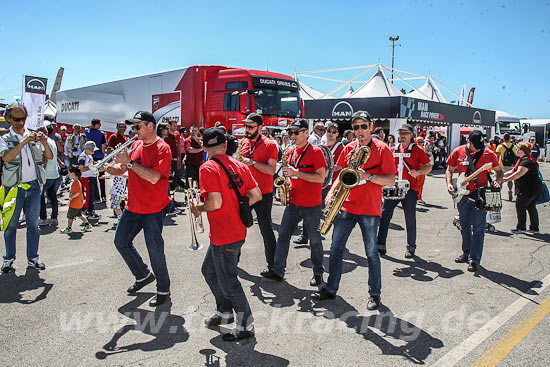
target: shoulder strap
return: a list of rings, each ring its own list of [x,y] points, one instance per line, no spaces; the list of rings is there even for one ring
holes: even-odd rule
[[[239,203],[242,199],[242,197],[236,186],[236,185],[233,180],[229,171],[222,163],[218,158],[214,157],[213,157],[210,159],[216,162],[222,167],[226,174],[228,178],[229,182],[231,186],[235,192],[239,201]]]

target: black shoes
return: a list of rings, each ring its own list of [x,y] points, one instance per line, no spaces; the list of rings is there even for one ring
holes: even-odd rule
[[[148,276],[144,279],[140,281],[137,281],[131,286],[127,289],[127,294],[132,295],[147,285],[151,283],[155,280],[155,276],[151,271]]]
[[[274,280],[279,282],[283,281],[283,277],[280,276],[271,270],[267,269],[260,274],[264,277],[268,279]]]
[[[467,256],[463,254],[461,255],[455,259],[455,263],[467,263],[468,261],[468,256]]]
[[[302,236],[299,236],[296,240],[292,241],[296,244],[307,244],[309,241],[309,239]]]
[[[220,315],[219,313],[215,313],[204,321],[204,322],[207,327],[215,327],[224,324],[230,324],[234,322],[234,318],[232,314],[230,315]]]
[[[156,307],[165,303],[169,298],[170,294],[169,293],[167,294],[156,294],[151,300],[149,304],[149,306],[154,307]]]
[[[414,257],[414,252],[407,250],[406,249],[405,256],[404,254],[405,258],[410,259]]]
[[[322,275],[314,275],[310,281],[310,286],[318,286],[322,285],[323,282]]]
[[[380,296],[370,296],[367,306],[367,309],[370,310],[375,310],[379,308],[380,306],[381,301]]]
[[[313,296],[314,299],[321,301],[328,300],[332,300],[336,299],[336,294],[332,293],[330,293],[325,287],[321,288],[319,292],[316,292]]]
[[[380,255],[386,255],[387,252],[386,249],[380,249],[379,247],[378,251]]]
[[[478,264],[474,262],[470,262],[468,268],[466,269],[470,272],[475,272],[477,271],[479,266]]]
[[[222,337],[223,341],[234,342],[246,339],[252,337],[254,337],[255,333],[254,331],[254,327],[253,327],[249,330],[243,330],[239,331],[235,329],[234,329],[229,333],[223,335]]]

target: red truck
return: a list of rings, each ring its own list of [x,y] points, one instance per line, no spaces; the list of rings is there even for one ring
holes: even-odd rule
[[[241,121],[249,112],[256,112],[262,115],[266,126],[287,126],[293,119],[303,116],[303,105],[299,97],[299,86],[297,81],[286,75],[272,72],[221,66],[206,66],[202,65],[151,74],[57,92],[57,123],[72,125],[78,123],[87,127],[93,118],[99,118],[102,122],[102,129],[113,133],[117,122],[132,117],[137,110],[145,110],[153,112],[158,122],[176,120],[179,126],[189,127],[193,125],[207,128],[213,126],[219,121],[236,135],[244,135]]]

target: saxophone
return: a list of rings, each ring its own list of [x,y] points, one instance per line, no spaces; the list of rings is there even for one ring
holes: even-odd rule
[[[236,158],[238,161],[242,161],[242,146],[244,139],[244,138],[239,142],[236,154]]]
[[[276,187],[279,194],[280,201],[282,205],[286,206],[289,202],[291,198],[290,193],[291,186],[290,185],[290,178],[282,176],[277,178],[274,182],[274,186]],[[288,162],[287,153],[290,147],[290,146],[283,151],[282,158],[282,168],[288,167]]]
[[[350,160],[348,167],[340,171],[337,186],[329,203],[323,211],[323,217],[318,228],[319,232],[323,235],[327,233],[348,196],[352,188],[358,186],[360,182],[360,176],[358,169],[364,165],[369,159],[371,152],[370,147],[363,145],[363,137],[360,135],[360,144],[359,148],[356,148]]]

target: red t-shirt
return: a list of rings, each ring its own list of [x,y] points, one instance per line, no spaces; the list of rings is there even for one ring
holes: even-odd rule
[[[198,153],[187,153],[187,158],[186,162],[190,164],[199,165],[204,161],[204,155],[202,151]],[[201,148],[203,147],[190,136],[189,137],[185,139],[185,145],[186,149],[191,147],[192,148]],[[201,138],[196,138],[197,139],[201,140],[199,139]]]
[[[340,143],[334,152],[333,151],[334,146],[340,142],[336,142],[335,144],[331,145],[327,145],[327,146],[333,153],[333,157],[334,165],[337,165],[338,160],[344,148],[344,144]],[[331,187],[334,182],[338,179],[338,176],[340,171],[333,173],[332,182],[333,183],[327,187]]]
[[[447,159],[447,164],[453,167],[457,167],[459,174],[465,172],[470,164],[466,152],[466,145],[463,145],[456,148]],[[482,166],[487,163],[491,163],[493,168],[499,166],[498,156],[488,148],[485,148],[480,158],[472,171],[473,172]],[[478,187],[488,187],[488,171],[484,171],[477,176]],[[473,179],[468,183],[466,190],[473,191],[477,188]],[[476,155],[471,153],[472,159]]]
[[[300,172],[313,173],[318,169],[327,166],[322,150],[316,146],[308,143],[303,147],[299,149],[295,147],[287,151],[287,161],[289,165],[297,168]],[[308,207],[313,207],[322,204],[322,183],[315,183],[306,181],[301,179],[291,178],[291,198],[290,203],[297,206]]]
[[[430,163],[430,159],[426,152],[414,143],[410,143],[412,144],[405,148],[400,144],[391,148],[392,154],[396,153],[402,153],[409,154],[409,157],[405,156],[403,160],[414,170],[417,170],[426,165]],[[403,170],[402,179],[410,181],[410,189],[417,191],[419,190],[419,186],[418,179],[411,176],[409,170],[403,164]],[[397,170],[398,168],[399,158],[394,155],[395,159],[396,171],[395,170],[396,175],[398,174]]]
[[[180,139],[180,133],[177,131],[175,131],[174,134],[169,133],[167,137],[166,136],[165,141],[169,146],[171,151],[172,157],[173,158],[178,158],[178,152],[180,148],[180,143],[179,145]]]
[[[168,194],[168,180],[171,163],[171,155],[169,146],[160,139],[158,139],[153,143],[144,147],[143,141],[139,140],[134,142],[131,147],[136,149],[130,153],[130,158],[144,167],[153,169],[162,175],[159,181],[155,185],[141,178],[131,168],[128,172],[128,198],[127,209],[133,213],[144,214],[157,213],[167,206],[171,200]]]
[[[227,175],[221,166],[213,160],[209,160],[199,167],[199,178],[201,195],[205,201],[207,197],[207,193],[213,192],[217,192],[221,193],[222,199],[222,205],[220,209],[207,213],[210,229],[209,237],[212,244],[218,246],[229,244],[244,240],[246,236],[246,228],[240,219],[238,199],[229,182]],[[224,154],[216,156],[231,173],[233,180],[238,188],[241,195],[244,197],[248,191],[253,189],[258,185],[252,176],[250,171],[246,165]]]
[[[354,188],[351,191],[343,205],[342,210],[352,214],[360,215],[381,216],[382,202],[382,186],[373,183],[368,181],[364,181]],[[379,176],[384,176],[396,173],[396,166],[390,149],[383,141],[376,139],[371,139],[371,146],[370,144],[371,153],[369,158],[365,165],[361,167],[367,172]],[[360,145],[359,140],[355,140],[347,145],[346,145],[338,160],[337,164],[343,168],[347,168],[354,149]]]
[[[126,141],[127,140],[125,136],[118,133],[111,135],[108,140],[108,147],[115,148],[116,148],[116,146],[120,144],[124,144]]]
[[[258,162],[266,164],[268,163],[269,159],[273,159],[277,162],[278,154],[277,144],[272,140],[260,135],[259,141],[252,142],[248,139],[244,138],[241,144],[241,153],[243,157],[252,159]],[[262,193],[262,194],[273,193],[273,176],[263,173],[253,166],[249,166],[252,175],[257,182]],[[252,148],[253,150],[250,158],[248,155]]]

